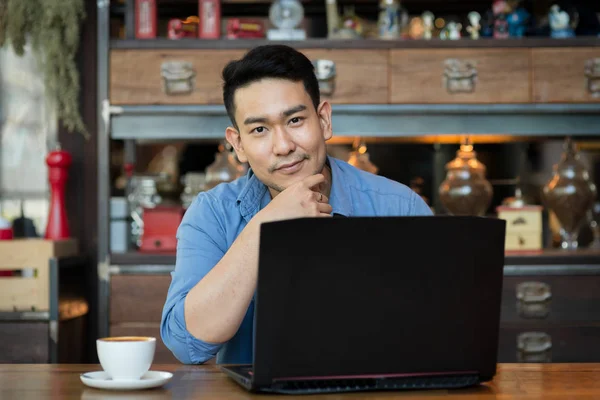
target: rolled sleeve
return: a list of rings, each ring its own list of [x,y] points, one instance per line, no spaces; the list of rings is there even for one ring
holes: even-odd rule
[[[218,263],[225,253],[225,236],[214,209],[214,203],[207,194],[200,194],[187,210],[177,233],[178,244],[175,270],[171,273],[172,279],[163,310],[161,322],[161,336],[163,341],[178,360],[185,364],[201,364],[216,356],[223,344],[208,343],[196,338],[187,330],[184,309],[185,299],[189,291]]]

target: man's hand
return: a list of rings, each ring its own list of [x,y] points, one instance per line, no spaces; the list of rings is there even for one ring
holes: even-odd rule
[[[238,330],[256,290],[258,263],[259,236],[261,223],[279,220],[306,217],[330,217],[332,210],[327,197],[318,191],[318,185],[326,181],[324,175],[319,174],[308,177],[284,190],[278,195],[250,221],[218,263],[190,290],[185,299],[184,308],[187,329],[196,338],[211,343],[224,343],[232,338]]]
[[[317,190],[318,186],[326,180],[323,174],[317,174],[308,177],[292,185],[283,191],[278,195],[262,210],[256,216],[260,222],[267,222],[279,220],[306,217],[331,217],[332,207],[328,202],[328,198]]]

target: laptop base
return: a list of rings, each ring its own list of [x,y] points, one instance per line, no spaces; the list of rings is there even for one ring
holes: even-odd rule
[[[473,386],[480,383],[479,374],[458,374],[422,376],[370,377],[350,378],[316,378],[312,379],[296,378],[281,380],[275,380],[270,386],[258,388],[254,387],[252,383],[251,366],[231,366],[222,368],[230,377],[247,390],[283,394],[316,394],[373,391],[389,391],[439,389],[455,389]]]
[[[228,376],[236,382],[247,390],[254,391],[252,377],[252,365],[234,365],[230,366],[224,366],[220,368]]]

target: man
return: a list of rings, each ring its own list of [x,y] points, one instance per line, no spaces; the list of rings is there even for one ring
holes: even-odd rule
[[[162,315],[161,335],[164,342],[181,362],[188,364],[202,363],[218,355],[217,363],[252,363],[254,298],[257,282],[260,223],[301,217],[374,216],[429,215],[431,211],[422,199],[407,187],[394,181],[359,170],[346,163],[327,156],[326,141],[332,137],[331,106],[327,101],[320,101],[319,88],[310,59],[288,46],[271,45],[254,48],[240,60],[230,62],[223,70],[224,87],[223,91],[224,101],[232,125],[226,129],[226,139],[233,147],[240,161],[249,163],[250,169],[246,176],[199,194],[187,211],[179,228],[176,266]],[[326,242],[314,246],[327,246]]]

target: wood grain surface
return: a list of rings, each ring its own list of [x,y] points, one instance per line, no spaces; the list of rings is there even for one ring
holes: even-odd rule
[[[160,323],[162,313],[171,279],[171,275],[112,275],[110,282],[111,287],[110,300],[110,320],[111,324],[127,322]]]
[[[391,103],[452,104],[458,103],[462,104],[515,103],[527,103],[531,100],[530,75],[530,62],[529,49],[434,49],[432,50],[391,50]],[[462,62],[469,62],[475,67],[477,75],[474,91],[470,92],[451,93],[447,90],[443,80],[445,69],[444,62],[449,59],[456,59]]]
[[[600,102],[600,76],[594,81],[597,92],[595,97],[588,89],[588,84],[585,72],[585,65],[588,60],[597,59],[600,66],[600,47],[583,48],[569,48],[553,49],[549,48],[537,49],[532,49],[533,83],[533,94],[535,102],[546,103],[567,103]]]
[[[161,365],[157,364],[152,366],[152,370],[174,372],[174,377],[163,388],[128,392],[113,392],[89,388],[80,381],[79,374],[100,369],[98,365],[7,365],[0,365],[0,399],[36,400],[53,398],[66,400],[95,399],[150,399],[157,400],[176,399],[180,400],[193,399],[233,399],[240,400],[266,397],[248,393],[230,379],[216,366],[188,366],[172,364]],[[499,364],[496,378],[492,382],[469,389],[393,392],[353,393],[349,394],[311,395],[309,399],[389,399],[394,398],[409,399],[472,399],[485,400],[500,399],[504,400],[517,399],[529,400],[538,399],[600,399],[600,364]],[[307,396],[273,396],[268,399],[289,399],[294,398],[307,399]]]
[[[110,79],[109,94],[111,103],[115,105],[136,104],[140,105],[159,104],[223,104],[222,97],[222,69],[229,61],[240,58],[246,52],[242,50],[112,50],[110,58]],[[164,62],[188,62],[192,64],[195,74],[192,93],[187,94],[167,94],[164,89],[164,79],[161,73],[161,69]]]
[[[327,100],[333,104],[379,104],[388,102],[389,81],[388,62],[388,51],[382,50],[302,49],[298,49],[312,61],[319,59],[325,59],[334,61],[336,68],[335,90],[332,96],[323,96],[321,100]]]

